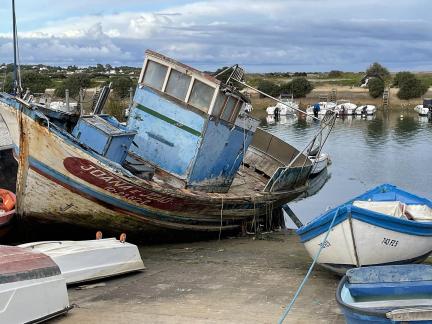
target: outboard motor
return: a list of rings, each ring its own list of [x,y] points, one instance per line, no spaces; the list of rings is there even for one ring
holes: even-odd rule
[[[320,106],[319,103],[315,103],[317,104],[314,104],[313,108],[313,112],[315,117],[318,118],[318,114],[320,110]]]
[[[278,120],[280,116],[280,110],[277,106],[274,111],[274,115],[276,120]]]

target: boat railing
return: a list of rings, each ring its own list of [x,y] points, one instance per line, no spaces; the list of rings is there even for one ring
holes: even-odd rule
[[[299,179],[303,179],[303,171],[307,166],[308,162],[312,161],[308,158],[304,158],[314,147],[318,142],[318,149],[315,156],[319,156],[324,145],[334,125],[336,118],[336,113],[333,111],[327,111],[322,120],[320,129],[317,133],[312,139],[291,161],[281,172],[275,172],[275,173],[268,182],[264,190],[264,191],[273,192],[278,183],[282,180],[287,172],[293,168],[296,162],[301,158],[303,158],[303,163],[299,172],[298,171],[296,177],[293,183],[294,187],[298,183]],[[316,158],[313,163],[312,168],[309,168],[308,175],[309,176],[315,163],[318,163]]]

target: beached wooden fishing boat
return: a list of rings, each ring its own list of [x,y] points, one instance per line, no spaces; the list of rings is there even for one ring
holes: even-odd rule
[[[49,257],[43,254],[34,252],[30,252],[22,248],[10,246],[0,246],[0,323],[38,323],[67,312],[70,308],[69,303],[65,280],[62,276],[58,267]]]
[[[339,284],[336,294],[336,298],[348,324],[365,323],[432,323],[432,265],[390,265],[385,266],[350,269]]]
[[[340,274],[344,274],[348,268],[376,265],[414,263],[424,261],[432,251],[432,202],[425,198],[419,197],[389,184],[383,184],[327,212],[306,225],[298,229],[297,232],[311,257],[315,257],[322,244],[324,245],[317,262],[321,265]],[[322,242],[336,213],[337,215],[332,229],[326,241]]]
[[[49,256],[58,266],[67,284],[73,284],[95,280],[124,274],[144,269],[144,265],[136,245],[112,238],[102,239],[79,241],[54,241],[25,243],[18,246],[26,250],[45,254]]]
[[[17,186],[17,213],[24,219],[68,223],[98,229],[134,232],[160,232],[164,230],[215,231],[238,230],[249,221],[270,217],[273,211],[280,211],[280,206],[293,199],[306,189],[312,164],[308,158],[290,145],[262,130],[257,130],[258,122],[244,111],[249,102],[235,88],[190,67],[154,52],[148,50],[126,127],[110,116],[104,115],[81,116],[71,133],[53,122],[36,106],[6,94],[0,94],[0,114],[7,123],[19,163]]]

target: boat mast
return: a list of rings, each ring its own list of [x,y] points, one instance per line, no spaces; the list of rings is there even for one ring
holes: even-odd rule
[[[13,95],[16,96],[20,96],[21,94],[21,83],[19,79],[20,77],[18,69],[18,64],[17,45],[17,41],[18,43],[17,36],[16,18],[15,11],[15,0],[12,0],[13,30],[13,40],[14,56],[14,60],[13,81]]]

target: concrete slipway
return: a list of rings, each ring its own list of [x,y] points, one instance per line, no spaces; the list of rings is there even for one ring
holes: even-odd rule
[[[70,302],[78,305],[70,313],[51,322],[54,323],[228,323],[275,323],[291,299],[312,262],[295,233],[277,232],[258,239],[250,237],[224,239],[220,241],[212,241],[150,246],[141,246],[140,251],[147,269],[143,272],[98,283],[85,289],[79,290],[75,287],[69,288]],[[335,291],[339,278],[321,268],[316,268],[291,313],[286,319],[286,323],[345,323],[335,300]]]

